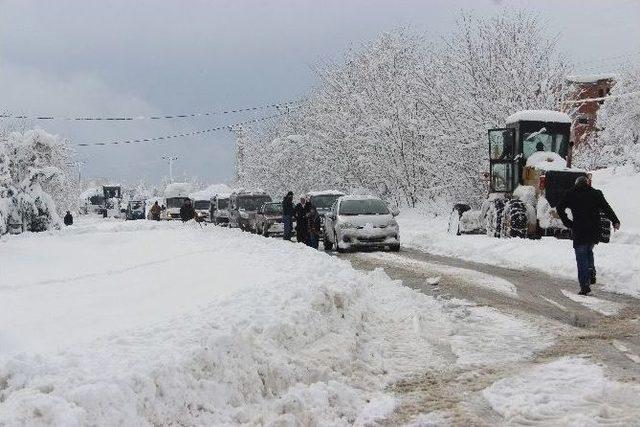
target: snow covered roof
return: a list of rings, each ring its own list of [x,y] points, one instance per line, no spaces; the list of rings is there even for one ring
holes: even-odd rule
[[[523,110],[509,116],[506,120],[506,125],[520,121],[537,121],[544,122],[567,123],[571,123],[572,121],[569,115],[563,112],[551,110]]]
[[[164,195],[166,197],[187,197],[191,191],[192,185],[191,183],[171,183],[165,188]]]
[[[103,192],[102,188],[96,188],[98,187],[94,188],[90,188],[82,192],[79,197],[82,200],[87,199],[93,196],[102,196]]]
[[[190,194],[189,197],[194,200],[209,200],[221,193],[231,193],[231,188],[224,184],[214,184],[210,185],[204,189]]]
[[[345,194],[345,193],[338,190],[325,190],[321,191],[310,191],[306,194],[311,197],[326,195],[339,195],[341,196]]]
[[[340,197],[341,202],[342,201],[349,200],[380,200],[380,198],[375,196],[367,195],[347,195]]]
[[[601,73],[599,74],[595,74],[573,75],[568,75],[566,78],[567,81],[573,83],[594,83],[603,80],[616,80],[616,74],[606,73]]]

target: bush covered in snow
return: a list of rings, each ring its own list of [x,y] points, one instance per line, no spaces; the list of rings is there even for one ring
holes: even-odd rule
[[[6,233],[10,227],[32,231],[42,231],[61,224],[56,206],[65,209],[77,202],[76,187],[68,172],[71,154],[65,142],[58,137],[40,129],[21,132],[10,132],[0,138],[0,235]]]
[[[238,130],[237,177],[241,185],[264,187],[267,191],[281,193],[289,189],[299,192],[317,188],[363,188],[389,201],[405,205],[428,204],[435,199],[459,197],[470,199],[485,192],[480,172],[486,169],[486,128],[504,125],[507,116],[521,109],[554,109],[565,92],[566,65],[556,51],[555,39],[547,37],[549,31],[530,14],[506,10],[491,18],[476,18],[462,13],[451,35],[436,42],[429,42],[416,32],[402,28],[382,35],[372,42],[348,51],[343,63],[324,63],[317,68],[319,83],[303,107],[291,113],[276,126],[256,132],[246,129]]]

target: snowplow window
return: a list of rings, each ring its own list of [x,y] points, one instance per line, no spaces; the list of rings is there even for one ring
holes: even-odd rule
[[[490,178],[491,190],[495,192],[509,192],[513,191],[514,175],[514,167],[513,163],[491,163],[491,173]]]
[[[513,129],[493,129],[489,131],[490,153],[490,159],[495,160],[508,160],[513,159],[514,153],[515,134]]]
[[[553,152],[560,154],[566,153],[567,142],[564,134],[560,133],[553,134],[547,133],[525,133],[523,136],[523,142],[522,146],[524,159],[528,159],[533,153],[538,151]]]

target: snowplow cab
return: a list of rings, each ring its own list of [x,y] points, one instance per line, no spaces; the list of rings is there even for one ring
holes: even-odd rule
[[[535,173],[535,168],[527,168],[528,161],[536,152],[556,153],[554,157],[557,166],[558,159],[563,159],[566,167],[566,160],[569,150],[569,141],[571,125],[571,118],[566,113],[548,110],[527,110],[518,112],[508,117],[504,128],[492,129],[488,131],[489,141],[490,176],[490,193],[500,193],[511,194],[521,184],[538,186],[540,175]]]

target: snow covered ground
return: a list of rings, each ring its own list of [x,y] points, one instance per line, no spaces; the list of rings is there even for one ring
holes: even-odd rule
[[[423,249],[435,254],[460,257],[467,260],[496,265],[524,269],[535,269],[568,278],[576,278],[575,258],[571,241],[546,238],[540,240],[504,239],[496,239],[481,235],[454,236],[447,233],[448,217],[442,216],[434,217],[423,214],[416,210],[404,210],[398,218],[403,244]],[[618,170],[608,169],[598,171],[593,174],[594,187],[602,190],[605,196],[620,218],[622,226],[620,231],[612,234],[611,243],[597,245],[595,249],[596,265],[599,283],[595,288],[601,287],[609,291],[640,297],[640,192],[640,175],[628,169],[620,168]]]
[[[169,425],[269,424],[364,425],[393,411],[398,402],[385,387],[394,381],[432,369],[479,366],[523,360],[552,343],[552,337],[535,324],[460,300],[439,300],[414,291],[389,278],[381,270],[365,273],[354,270],[348,262],[299,245],[211,226],[147,221],[90,220],[79,218],[78,225],[56,232],[5,237],[0,244],[0,425]]]

